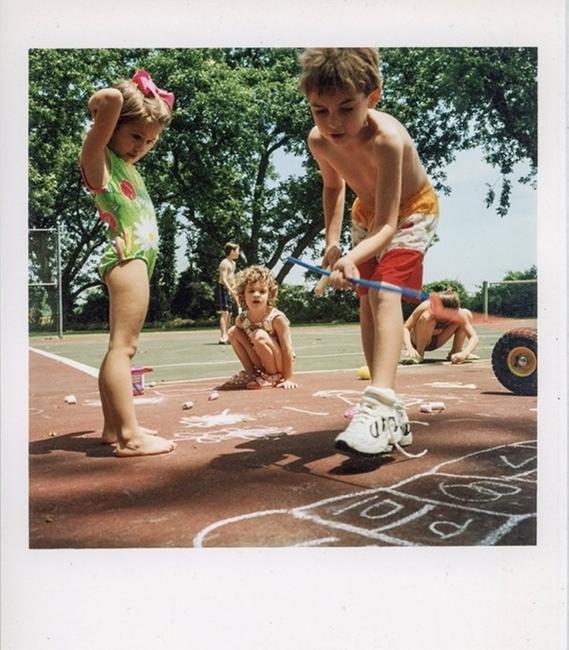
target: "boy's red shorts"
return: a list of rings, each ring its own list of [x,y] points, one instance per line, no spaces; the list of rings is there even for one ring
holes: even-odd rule
[[[378,262],[375,257],[358,266],[361,278],[388,283],[399,287],[417,291],[421,291],[423,278],[423,253],[410,249],[401,248],[387,251]],[[367,295],[368,287],[356,286],[358,296]],[[420,302],[416,299],[402,295],[403,300],[411,302]]]

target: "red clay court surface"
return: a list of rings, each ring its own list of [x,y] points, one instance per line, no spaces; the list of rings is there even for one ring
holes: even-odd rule
[[[67,365],[32,352],[30,356],[30,388],[29,539],[31,548],[359,546],[528,545],[536,544],[537,399],[510,394],[496,379],[487,360],[458,366],[439,363],[399,368],[397,390],[407,405],[415,441],[406,451],[429,453],[415,460],[395,453],[372,458],[349,456],[334,449],[333,439],[346,425],[345,410],[357,401],[367,383],[357,379],[354,370],[298,374],[299,389],[220,392],[219,400],[207,400],[217,381],[207,380],[161,385],[135,399],[139,421],[178,442],[174,453],[161,456],[119,459],[97,438],[101,419],[96,379]],[[422,401],[443,401],[447,410],[430,414],[419,411]],[[75,394],[78,404],[65,404],[64,395]],[[181,409],[183,402],[194,401],[192,410]]]

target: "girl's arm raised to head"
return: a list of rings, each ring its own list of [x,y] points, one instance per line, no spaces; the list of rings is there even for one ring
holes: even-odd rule
[[[88,184],[93,188],[101,188],[105,186],[107,171],[106,148],[111,139],[117,124],[123,106],[123,97],[119,90],[112,88],[98,90],[90,99],[88,105],[92,116],[93,122],[86,136],[82,147],[80,160],[83,173]]]

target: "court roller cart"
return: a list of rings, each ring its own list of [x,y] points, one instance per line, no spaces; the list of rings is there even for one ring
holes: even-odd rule
[[[518,395],[537,395],[537,330],[532,328],[518,328],[509,331],[502,335],[495,345],[492,352],[492,368],[497,379],[505,388]]]

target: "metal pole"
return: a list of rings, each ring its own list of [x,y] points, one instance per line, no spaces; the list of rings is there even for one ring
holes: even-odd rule
[[[483,281],[483,302],[484,318],[484,322],[488,322],[488,283],[487,281]]]
[[[57,227],[57,250],[56,254],[57,262],[57,280],[58,302],[58,336],[61,340],[63,337],[63,312],[62,289],[61,253],[61,242],[60,225],[58,222]]]

